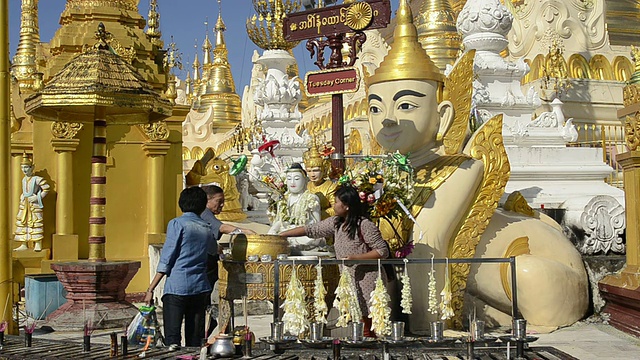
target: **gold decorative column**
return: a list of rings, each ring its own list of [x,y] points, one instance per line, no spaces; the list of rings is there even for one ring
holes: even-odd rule
[[[37,70],[36,61],[36,47],[40,42],[38,16],[38,0],[22,0],[21,9],[21,15],[20,38],[17,51],[13,59],[12,73],[18,81],[20,88],[24,90],[32,89],[35,84]]]
[[[161,121],[156,123],[140,125],[140,126],[150,141],[143,144],[143,149],[148,159],[148,173],[147,175],[149,183],[147,197],[148,201],[147,224],[147,245],[154,243],[161,243],[164,231],[164,185],[165,157],[170,148],[171,144],[166,141],[169,136],[169,131],[166,122]],[[145,251],[149,248],[145,245]]]
[[[626,227],[626,264],[620,273],[609,275],[599,282],[599,288],[603,297],[607,302],[604,311],[610,314],[610,323],[613,327],[640,337],[640,225],[638,221],[640,215],[640,154],[638,147],[640,143],[640,53],[636,47],[633,54],[636,65],[636,72],[632,77],[629,85],[624,88],[623,96],[625,108],[618,110],[618,118],[625,118],[625,138],[629,151],[616,156],[617,161],[623,168],[625,197]]]
[[[56,232],[53,236],[52,246],[53,254],[53,260],[78,260],[78,235],[75,234],[74,223],[73,171],[73,152],[75,152],[80,142],[75,136],[83,128],[83,124],[79,123],[59,122],[53,122],[51,126],[51,130],[53,137],[51,141],[52,148],[57,154],[57,162],[56,160],[57,172],[56,191],[57,191],[56,214]]]
[[[4,94],[0,98],[0,192],[8,195],[10,186],[9,182],[10,136],[10,98],[9,94],[10,86],[8,49],[9,39],[9,22],[8,15],[9,11],[8,0],[0,0],[0,94]],[[9,222],[11,218],[9,211],[9,196],[4,195],[0,201],[0,298],[2,302],[13,304],[13,296],[12,289],[13,279],[12,275],[11,238]],[[5,318],[8,322],[8,332],[14,334],[16,329],[11,315],[0,314],[0,322]]]
[[[106,143],[106,133],[107,129],[106,110],[104,106],[97,106],[95,112],[92,161],[91,168],[90,210],[89,227],[89,261],[106,262],[105,246],[106,242],[105,230],[106,218],[106,162],[107,158]]]

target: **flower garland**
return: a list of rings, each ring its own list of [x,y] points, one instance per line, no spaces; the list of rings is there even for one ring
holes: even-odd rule
[[[441,320],[447,320],[455,315],[451,304],[452,298],[451,286],[450,282],[449,273],[448,266],[449,268],[448,262],[448,258],[446,259],[445,278],[445,284],[443,289],[441,293],[441,301],[440,305],[441,315]]]
[[[411,307],[412,309],[412,297],[411,290],[412,292],[407,266],[408,260],[404,259],[405,264],[404,269],[403,275],[401,277],[402,288],[401,293],[401,301],[402,313],[407,314],[412,314]]]
[[[428,311],[432,314],[437,314],[438,310],[437,292],[435,275],[434,262],[434,256],[432,253],[431,260],[431,268],[429,272],[428,289],[429,293],[428,298],[428,306],[429,304]]]
[[[295,261],[292,265],[291,277],[285,295],[285,300],[282,306],[284,313],[282,320],[284,323],[284,332],[289,332],[290,334],[297,335],[305,331],[308,326],[307,311],[305,304],[305,291],[299,279],[298,279]]]
[[[314,318],[315,322],[327,324],[326,316],[328,312],[328,308],[325,299],[327,292],[323,282],[322,268],[321,263],[322,260],[320,258],[317,266],[316,264],[316,268],[317,276],[314,285],[314,301],[313,305],[314,309]]]
[[[343,270],[342,270],[338,285],[335,291],[336,296],[332,305],[338,310],[339,314],[337,321],[336,326],[341,327],[346,327],[352,321],[359,321],[362,317],[362,313],[360,309],[355,286],[354,281],[349,271],[343,267]]]
[[[390,318],[391,314],[391,310],[389,306],[390,297],[382,280],[381,273],[381,267],[380,260],[378,260],[378,276],[375,288],[370,295],[370,304],[368,317],[372,319],[371,330],[376,332],[379,335],[387,335],[391,334],[391,323]]]
[[[309,221],[314,210],[320,208],[320,203],[318,197],[312,193],[304,191],[293,204],[289,205],[289,198],[292,194],[287,197],[280,200],[277,205],[277,216],[276,221],[279,220],[288,225],[297,226],[306,225]]]

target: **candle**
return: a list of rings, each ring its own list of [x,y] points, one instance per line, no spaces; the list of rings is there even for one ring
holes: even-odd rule
[[[243,296],[243,310],[244,318],[245,328],[248,329],[248,322],[247,305],[247,300],[246,296]]]

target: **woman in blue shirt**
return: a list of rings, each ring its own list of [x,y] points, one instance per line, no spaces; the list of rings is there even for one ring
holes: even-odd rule
[[[207,195],[200,187],[192,187],[182,190],[179,199],[179,206],[184,215],[173,219],[168,224],[166,238],[162,251],[156,274],[151,283],[145,295],[145,302],[152,303],[153,291],[163,277],[167,276],[162,297],[165,338],[166,345],[173,349],[179,348],[181,343],[181,326],[184,318],[185,324],[185,346],[198,347],[205,335],[205,310],[209,303],[209,296],[211,289],[207,276],[207,253],[211,243],[215,241],[209,224],[200,218],[200,214],[205,210],[207,202]]]

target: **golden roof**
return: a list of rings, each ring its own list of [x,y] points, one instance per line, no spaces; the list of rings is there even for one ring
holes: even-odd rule
[[[417,30],[413,22],[413,16],[410,8],[406,0],[400,0],[400,4],[397,11],[396,22],[396,26],[394,32],[394,41],[389,52],[373,75],[365,79],[368,86],[377,83],[398,80],[430,80],[443,82],[444,77],[438,68],[424,50],[418,40]]]
[[[93,121],[94,106],[107,106],[107,121],[114,123],[139,124],[163,119],[171,115],[172,107],[169,101],[162,98],[144,79],[133,66],[127,63],[119,56],[101,46],[89,50],[74,57],[61,71],[54,75],[41,92],[29,96],[25,101],[25,109],[28,114],[55,120]]]

